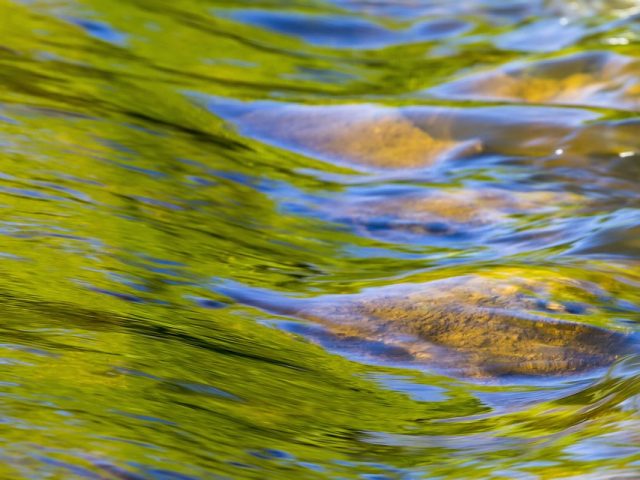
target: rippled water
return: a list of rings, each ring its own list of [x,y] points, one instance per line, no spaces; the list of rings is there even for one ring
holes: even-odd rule
[[[181,479],[264,478],[459,479],[619,479],[640,477],[640,89],[640,5],[637,1],[253,0],[0,0],[0,256],[3,321],[0,330],[1,478]]]

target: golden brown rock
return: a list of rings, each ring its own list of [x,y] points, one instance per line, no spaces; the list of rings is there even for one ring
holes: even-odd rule
[[[589,105],[635,111],[640,109],[640,61],[608,52],[589,52],[527,64],[522,64],[507,66],[500,70],[481,73],[464,78],[431,90],[433,94],[447,98],[501,100],[542,104]]]
[[[562,290],[577,290],[587,297],[596,295],[588,286],[562,277],[548,281],[511,279],[480,275],[468,275],[420,284],[407,284],[366,290],[358,294],[325,296],[309,299],[284,299],[273,294],[255,290],[225,289],[220,290],[241,302],[268,310],[321,324],[342,342],[380,342],[403,353],[414,361],[466,377],[517,375],[546,375],[569,374],[610,364],[631,348],[630,339],[622,333],[579,322],[554,319],[551,314],[577,315],[589,310],[585,304],[550,300],[550,296]]]
[[[450,137],[436,137],[419,128],[403,116],[399,110],[362,105],[326,107],[310,107],[286,105],[254,111],[237,120],[246,132],[262,140],[326,160],[371,167],[378,169],[400,169],[424,167],[445,159],[480,151],[481,147],[478,141],[457,140]]]
[[[219,115],[234,124],[242,134],[266,143],[329,162],[377,171],[432,168],[438,168],[456,161],[470,161],[481,155],[532,157],[553,155],[560,145],[585,123],[596,120],[599,115],[584,109],[545,107],[522,108],[509,106],[470,108],[405,107],[397,108],[360,104],[329,106],[307,106],[270,102],[215,102],[211,108]]]

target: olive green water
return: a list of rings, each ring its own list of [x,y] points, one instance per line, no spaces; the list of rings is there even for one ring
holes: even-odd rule
[[[632,1],[260,0],[0,0],[0,367],[1,417],[0,478],[181,479],[628,479],[640,478],[640,358],[634,338],[640,330],[640,3]],[[576,363],[570,358],[585,338],[568,334],[554,351],[566,361],[533,371],[519,362],[518,337],[505,347],[502,369],[485,369],[500,353],[501,335],[484,357],[457,339],[442,340],[451,350],[422,358],[394,322],[414,306],[403,293],[417,288],[430,315],[447,298],[445,322],[459,326],[449,307],[459,299],[466,317],[496,306],[542,329],[532,359],[547,358],[560,330],[545,326],[561,320],[615,340]],[[385,332],[371,331],[372,312],[383,316]],[[409,356],[388,355],[410,343]]]

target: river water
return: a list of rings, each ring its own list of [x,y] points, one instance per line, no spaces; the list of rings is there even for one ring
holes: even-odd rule
[[[640,5],[637,1],[437,0],[0,0],[0,306],[1,478],[100,479],[632,479],[640,477],[640,358],[635,337],[640,331]],[[424,333],[428,321],[442,322],[444,330]],[[509,337],[513,322],[526,326]],[[541,334],[522,346],[533,330]]]

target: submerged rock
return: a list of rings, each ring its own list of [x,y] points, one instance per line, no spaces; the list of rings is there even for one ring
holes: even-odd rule
[[[530,157],[552,155],[563,142],[587,122],[597,120],[598,114],[580,109],[541,107],[524,108],[512,106],[469,108],[410,107],[394,108],[365,104],[329,106],[308,106],[271,102],[237,102],[213,98],[208,107],[217,115],[232,123],[241,134],[272,145],[329,162],[378,171],[431,168],[456,160],[466,161],[482,155]]]
[[[433,136],[403,116],[400,110],[361,105],[353,105],[329,107],[310,107],[290,105],[282,105],[277,107],[257,109],[239,118],[237,122],[242,126],[243,132],[265,141],[326,160],[343,162],[382,169],[399,168],[417,168],[433,164],[440,160],[481,151],[481,144],[476,140],[458,140],[449,136]]]
[[[330,219],[353,226],[356,231],[375,237],[397,239],[398,234],[416,237],[437,235],[449,237],[476,233],[485,227],[491,227],[498,224],[503,228],[513,215],[550,213],[565,208],[573,208],[584,203],[584,198],[576,194],[548,191],[534,191],[524,192],[486,188],[482,189],[461,189],[439,190],[391,196],[383,195],[347,198],[314,206]]]
[[[630,110],[640,110],[640,62],[633,58],[607,52],[587,52],[533,63],[509,65],[499,70],[480,73],[432,89],[428,92],[442,98],[477,100],[505,100],[517,102],[545,104],[587,105]]]
[[[589,307],[581,302],[559,302],[548,299],[553,290],[570,289],[582,291],[583,295],[595,295],[585,285],[563,278],[549,282],[501,279],[480,275],[468,275],[420,284],[410,284],[368,289],[359,294],[329,295],[308,299],[285,298],[267,291],[229,287],[218,290],[240,302],[258,307],[274,313],[288,315],[324,326],[334,338],[333,344],[355,344],[363,348],[375,344],[383,344],[389,347],[385,352],[400,360],[410,360],[466,377],[569,374],[607,365],[631,350],[631,339],[622,333],[575,321],[558,320],[549,316],[552,312],[575,315],[589,311]]]

